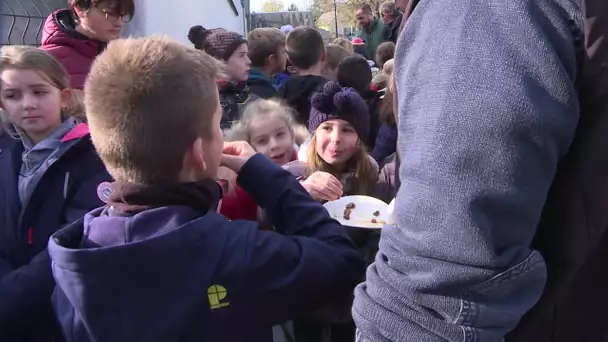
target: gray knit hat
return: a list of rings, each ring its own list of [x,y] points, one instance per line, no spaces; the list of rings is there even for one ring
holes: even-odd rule
[[[191,27],[188,34],[188,39],[193,43],[196,49],[202,50],[217,59],[227,61],[237,48],[241,45],[248,43],[243,36],[237,33],[222,28],[206,29],[199,25]]]

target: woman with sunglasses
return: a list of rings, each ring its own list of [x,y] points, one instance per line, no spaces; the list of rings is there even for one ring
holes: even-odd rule
[[[91,65],[96,56],[104,49],[108,42],[119,37],[125,23],[131,20],[135,11],[134,0],[68,0],[68,8],[55,11],[46,20],[42,34],[41,48],[52,54],[63,66],[69,74],[71,87],[75,89],[82,89]]]

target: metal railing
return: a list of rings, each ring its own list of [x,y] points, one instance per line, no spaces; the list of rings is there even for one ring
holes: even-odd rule
[[[40,37],[46,17],[56,9],[65,7],[67,1],[63,0],[0,0],[0,46],[5,45],[40,45]]]

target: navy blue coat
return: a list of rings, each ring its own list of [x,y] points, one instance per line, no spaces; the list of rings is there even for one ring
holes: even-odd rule
[[[54,288],[54,280],[51,272],[50,261],[46,248],[50,236],[61,227],[82,217],[87,212],[104,204],[97,195],[98,184],[111,179],[93,147],[85,123],[77,126],[64,137],[59,148],[66,150],[55,160],[50,160],[48,166],[27,203],[22,207],[18,194],[18,178],[21,166],[22,142],[4,133],[0,133],[0,202],[0,341],[39,341],[50,340],[55,326],[53,318],[50,298]]]
[[[349,297],[354,287],[364,275],[365,263],[341,225],[333,219],[319,203],[315,202],[294,177],[261,155],[255,155],[243,167],[236,181],[262,206],[277,231],[260,231],[256,221],[231,221],[214,212],[203,213],[189,207],[175,205],[146,210],[131,216],[114,213],[111,209],[98,209],[53,235],[48,246],[58,287],[53,297],[58,317],[69,341],[79,342],[96,341],[271,341],[271,326],[320,308],[335,300]]]
[[[372,151],[371,155],[381,166],[385,163],[387,158],[396,152],[398,131],[396,125],[382,124],[379,130],[375,141],[375,145]]]

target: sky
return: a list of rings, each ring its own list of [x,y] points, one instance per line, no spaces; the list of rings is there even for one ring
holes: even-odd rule
[[[297,6],[299,10],[305,10],[307,6],[311,3],[312,3],[312,0],[280,0],[283,4],[285,9],[287,9],[287,7],[293,3]],[[254,12],[260,12],[263,4],[266,0],[251,0],[250,4],[251,6],[251,11]]]

